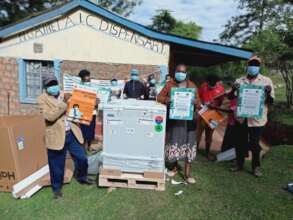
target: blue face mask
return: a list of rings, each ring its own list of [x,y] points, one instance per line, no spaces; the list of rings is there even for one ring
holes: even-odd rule
[[[46,89],[48,94],[54,96],[58,95],[60,91],[60,89],[59,85],[54,85],[56,86],[51,86]]]
[[[116,81],[112,81],[111,84],[113,86],[117,86],[118,84],[118,82]]]
[[[86,86],[90,86],[91,84],[91,82],[83,82],[82,84]]]
[[[135,81],[138,81],[139,79],[138,75],[131,75],[131,79]]]
[[[155,85],[156,84],[156,80],[155,79],[151,79],[150,82],[150,84]]]
[[[253,76],[257,76],[259,74],[260,68],[259,66],[249,66],[248,65],[247,70],[248,75]]]
[[[175,74],[175,78],[178,82],[182,82],[182,81],[186,80],[187,74],[184,72],[176,72]]]

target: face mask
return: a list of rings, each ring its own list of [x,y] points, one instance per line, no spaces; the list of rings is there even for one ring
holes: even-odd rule
[[[117,86],[118,84],[118,82],[116,81],[112,81],[111,84],[113,86]]]
[[[54,85],[56,86],[51,86],[46,89],[48,93],[49,94],[55,96],[59,94],[60,90],[60,89],[59,85]]]
[[[82,84],[86,86],[90,86],[92,84],[89,82],[83,82]]]
[[[247,70],[248,75],[253,76],[257,76],[259,74],[260,68],[259,66],[249,66],[248,65]]]
[[[136,81],[140,80],[139,79],[138,75],[132,75],[131,78],[132,80]]]
[[[150,82],[150,84],[154,85],[155,83],[156,85],[156,80],[155,79],[151,79]]]
[[[186,79],[187,74],[183,72],[176,72],[175,75],[175,79],[180,82],[185,81],[183,80],[187,80]]]

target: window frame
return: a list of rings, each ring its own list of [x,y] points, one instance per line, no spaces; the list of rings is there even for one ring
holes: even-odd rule
[[[37,102],[38,101],[34,98],[29,98],[27,95],[27,87],[26,89],[27,83],[26,62],[29,61],[35,60],[35,59],[24,59],[21,58],[17,59],[18,66],[19,82],[19,100],[21,104],[36,104]],[[49,61],[53,62],[54,69],[54,73],[60,84],[61,80],[61,69],[60,64],[61,66],[61,60],[55,59],[57,60],[36,60],[37,61]]]

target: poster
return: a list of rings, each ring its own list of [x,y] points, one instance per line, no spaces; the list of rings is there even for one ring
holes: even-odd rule
[[[265,96],[264,86],[255,85],[251,84],[241,85],[239,92],[237,107],[237,116],[243,118],[261,118],[263,113],[264,106]]]
[[[201,117],[210,128],[213,129],[217,128],[220,123],[223,122],[224,118],[223,114],[215,110],[211,109],[210,109],[206,106],[205,106],[198,112]]]
[[[93,112],[95,108],[96,104],[96,94],[97,93],[86,90],[80,89],[74,89],[72,93],[72,95],[69,101],[69,103],[67,111],[67,119],[74,122],[89,125],[92,120],[93,116]]]
[[[178,120],[193,120],[194,105],[193,102],[195,98],[195,89],[193,88],[172,88],[171,91],[171,97],[170,114],[169,118],[171,119]]]

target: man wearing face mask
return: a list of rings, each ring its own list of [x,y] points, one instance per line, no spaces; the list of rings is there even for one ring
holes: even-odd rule
[[[156,88],[156,80],[154,74],[148,76],[147,92],[147,99],[150,100],[156,100],[157,93]]]
[[[222,103],[223,99],[223,95],[225,92],[224,86],[222,84],[218,76],[214,74],[210,74],[205,81],[198,90],[199,96],[203,105],[207,105],[209,108],[216,109],[220,107]],[[201,117],[198,117],[197,138],[197,142],[199,146],[203,132],[205,132],[205,134],[206,156],[208,160],[213,160],[214,158],[210,153],[210,148],[211,146],[214,129],[211,129],[204,121]]]
[[[95,183],[87,178],[87,173],[88,163],[85,150],[82,145],[84,141],[79,125],[66,120],[66,115],[67,103],[70,97],[68,94],[64,95],[60,92],[60,88],[56,77],[53,76],[43,77],[43,83],[45,90],[43,94],[39,96],[37,102],[41,113],[44,117],[46,125],[46,142],[51,181],[51,183],[55,200],[63,196],[62,189],[66,157],[67,150],[69,151],[74,161],[77,176],[76,177],[78,182],[82,184],[91,184]]]
[[[144,84],[144,83],[139,80],[139,71],[135,69],[132,69],[130,73],[131,76],[131,80],[126,83],[124,89],[124,93],[123,91],[125,98],[141,99],[142,100],[146,99],[147,91],[146,93],[146,88]]]
[[[239,90],[240,86],[245,84],[260,85],[265,87],[265,104],[262,117],[258,119],[249,118],[243,123],[247,123],[248,129],[248,138],[249,148],[252,152],[252,169],[253,173],[256,177],[260,177],[262,174],[260,168],[260,156],[261,148],[259,143],[262,132],[264,127],[268,121],[267,117],[268,111],[269,106],[273,103],[275,97],[274,94],[274,87],[271,79],[267,77],[260,74],[261,59],[254,55],[248,62],[247,75],[236,80],[232,88],[231,94],[238,95],[235,93]],[[233,168],[232,171],[238,171],[243,169],[244,160],[245,154],[245,149],[242,149],[243,152],[237,155],[237,159],[238,163],[237,167]]]
[[[167,135],[165,155],[166,159],[170,164],[171,171],[167,172],[169,176],[176,176],[178,169],[178,160],[185,160],[184,177],[186,182],[190,184],[195,184],[195,179],[191,175],[191,162],[195,159],[196,155],[196,148],[197,144],[196,139],[196,121],[195,112],[194,113],[194,119],[190,121],[182,120],[173,120],[168,117],[167,122],[167,127],[168,133]],[[196,85],[192,81],[188,80],[188,76],[185,64],[181,64],[176,67],[175,78],[167,82],[165,86],[159,94],[157,98],[158,102],[166,104],[168,109],[170,109],[171,96],[171,92],[172,88],[193,88],[197,90]],[[196,99],[192,101],[195,106],[195,111],[200,107],[200,102],[197,91],[196,90],[195,94]]]

